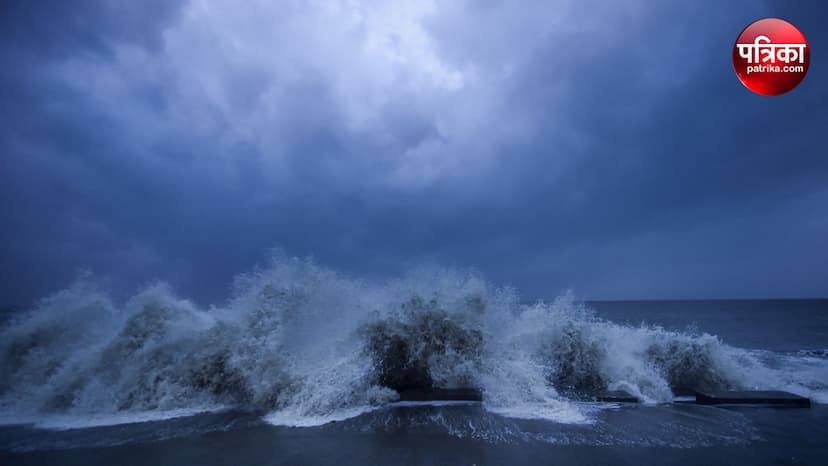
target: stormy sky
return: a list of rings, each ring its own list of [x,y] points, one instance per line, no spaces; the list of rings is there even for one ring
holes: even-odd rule
[[[0,7],[0,304],[27,304],[68,284],[82,268],[108,279],[116,289],[130,289],[155,278],[168,281],[179,293],[204,304],[225,300],[233,277],[265,259],[273,246],[360,278],[394,276],[423,263],[475,268],[494,283],[514,285],[525,298],[550,298],[569,288],[585,299],[780,297],[828,297],[828,61],[828,2],[814,1],[469,1],[286,0],[282,1],[9,1]],[[741,86],[732,69],[731,50],[738,33],[753,20],[773,16],[788,19],[803,31],[812,50],[810,71],[800,86],[782,97],[760,97]]]

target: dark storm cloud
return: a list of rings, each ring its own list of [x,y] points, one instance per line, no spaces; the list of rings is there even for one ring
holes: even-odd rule
[[[82,53],[110,53],[113,42],[133,42],[148,46],[159,46],[158,32],[163,25],[174,17],[180,5],[179,1],[151,0],[138,3],[122,0],[109,1],[91,0],[77,0],[70,2],[54,1],[38,2],[11,0],[0,5],[0,36],[7,53],[9,48],[18,48],[23,52],[34,53],[41,57],[45,55]]]
[[[22,304],[66,281],[77,268],[95,266],[125,258],[113,253],[123,246],[124,239],[115,237],[106,217],[81,214],[85,212],[99,212],[104,199],[117,197],[126,187],[137,182],[128,176],[121,179],[128,184],[110,190],[112,179],[101,174],[108,167],[123,171],[125,165],[107,157],[129,141],[118,141],[99,111],[53,76],[52,64],[68,56],[83,55],[99,60],[110,59],[114,47],[123,43],[152,48],[159,45],[160,27],[175,17],[177,2],[142,2],[139,9],[135,2],[42,2],[10,1],[0,6],[0,105],[0,140],[2,183],[0,190],[4,226],[0,235],[3,245],[1,301],[7,304]]]
[[[781,98],[760,98],[743,89],[731,71],[729,56],[734,38],[747,23],[764,16],[783,16],[802,28],[814,51],[828,49],[819,18],[826,16],[821,2],[651,5],[648,1],[601,7],[574,2],[529,7],[505,2],[457,3],[421,13],[416,3],[391,13],[376,3],[358,11],[316,12],[301,3],[280,4],[267,15],[220,3],[13,2],[2,8],[2,143],[2,302],[24,303],[67,282],[80,266],[108,275],[126,289],[153,277],[169,280],[185,294],[206,302],[223,299],[233,274],[246,270],[275,245],[355,274],[380,276],[429,261],[477,267],[493,280],[514,284],[528,297],[550,297],[567,287],[588,298],[776,296],[826,295],[820,271],[828,256],[825,246],[828,163],[817,139],[827,128],[825,78],[828,70],[815,51],[809,75],[798,89]]]

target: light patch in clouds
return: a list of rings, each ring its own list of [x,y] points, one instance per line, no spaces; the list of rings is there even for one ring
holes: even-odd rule
[[[212,104],[234,115],[245,110],[265,112],[278,107],[279,90],[310,78],[325,83],[336,99],[347,123],[357,130],[375,126],[382,118],[383,110],[399,95],[422,97],[437,92],[452,92],[464,87],[464,73],[442,60],[422,24],[423,19],[434,12],[434,4],[429,2],[354,2],[350,1],[269,3],[255,2],[242,9],[234,2],[195,1],[187,5],[180,21],[165,33],[165,59],[175,67],[178,75],[191,82],[202,83],[200,87]],[[231,78],[235,75],[261,76],[262,93],[252,108],[242,109],[234,98],[241,90]]]
[[[315,156],[295,154],[292,140],[299,132],[317,128],[360,148],[340,154],[331,171],[347,163],[355,170],[371,170],[373,182],[385,189],[417,189],[453,176],[476,176],[491,168],[496,143],[527,139],[533,130],[527,118],[511,111],[499,91],[510,78],[508,61],[494,69],[474,55],[455,62],[442,55],[445,37],[437,41],[431,28],[444,14],[436,2],[252,2],[241,8],[234,2],[191,1],[163,34],[162,45],[155,51],[128,44],[115,46],[114,61],[105,61],[85,55],[72,57],[61,65],[63,78],[118,121],[151,151],[159,143],[177,138],[211,140],[211,166],[231,175],[241,147],[258,154],[267,164],[266,172],[278,180],[289,176],[290,158]],[[145,99],[147,92],[155,92],[162,104],[151,107]],[[402,132],[401,125],[419,127],[417,137]],[[491,51],[479,50],[481,59]]]

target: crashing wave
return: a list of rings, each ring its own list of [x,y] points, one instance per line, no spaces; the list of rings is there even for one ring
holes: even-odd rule
[[[397,391],[412,387],[473,388],[483,393],[485,409],[514,417],[545,418],[563,422],[588,422],[589,414],[574,401],[587,400],[603,389],[624,389],[649,402],[670,401],[675,393],[693,389],[787,388],[800,391],[825,390],[820,382],[797,383],[797,376],[769,365],[753,352],[731,347],[709,334],[675,332],[652,326],[625,326],[603,320],[568,294],[550,303],[522,304],[514,289],[493,287],[473,272],[444,269],[417,270],[400,279],[379,283],[351,279],[312,262],[275,256],[268,266],[238,277],[232,299],[224,306],[203,309],[177,296],[164,284],[150,286],[119,307],[86,276],[71,287],[41,301],[33,310],[8,322],[0,335],[0,407],[4,418],[44,415],[84,415],[231,408],[267,411],[273,423],[311,425],[352,416],[397,400]]]

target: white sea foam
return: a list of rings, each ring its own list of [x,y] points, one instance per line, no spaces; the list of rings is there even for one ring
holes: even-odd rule
[[[28,418],[8,419],[0,420],[4,424],[25,424],[49,430],[66,430],[108,426],[140,423],[173,419],[193,416],[206,413],[221,411],[221,408],[210,409],[200,408],[185,408],[162,411],[138,411],[107,413],[98,413],[81,415],[73,414],[50,414],[40,415]]]
[[[394,387],[420,383],[442,388],[475,388],[484,394],[483,408],[508,417],[547,419],[563,423],[591,423],[592,410],[580,401],[603,389],[625,389],[649,403],[670,402],[674,391],[685,388],[736,389],[785,389],[811,397],[815,402],[828,403],[828,360],[820,354],[780,354],[731,348],[712,335],[668,331],[658,327],[621,325],[596,318],[591,311],[568,295],[549,303],[521,304],[515,290],[494,287],[474,273],[449,269],[421,269],[395,280],[380,283],[351,279],[307,261],[276,256],[268,266],[238,277],[232,299],[224,306],[205,309],[177,296],[164,284],[150,286],[118,306],[86,276],[73,286],[42,301],[34,310],[6,324],[0,335],[0,422],[28,419],[47,426],[134,422],[225,407],[268,411],[267,421],[279,425],[310,426],[355,416],[396,401]]]
[[[340,409],[323,414],[308,413],[300,408],[288,408],[272,412],[264,416],[263,420],[268,423],[276,426],[299,427],[313,427],[353,418],[377,409],[377,407],[365,406],[357,406]]]
[[[386,407],[396,408],[394,407],[410,408],[427,407],[464,406],[471,406],[480,405],[481,401],[465,400],[433,400],[431,401],[401,401],[389,403]]]

